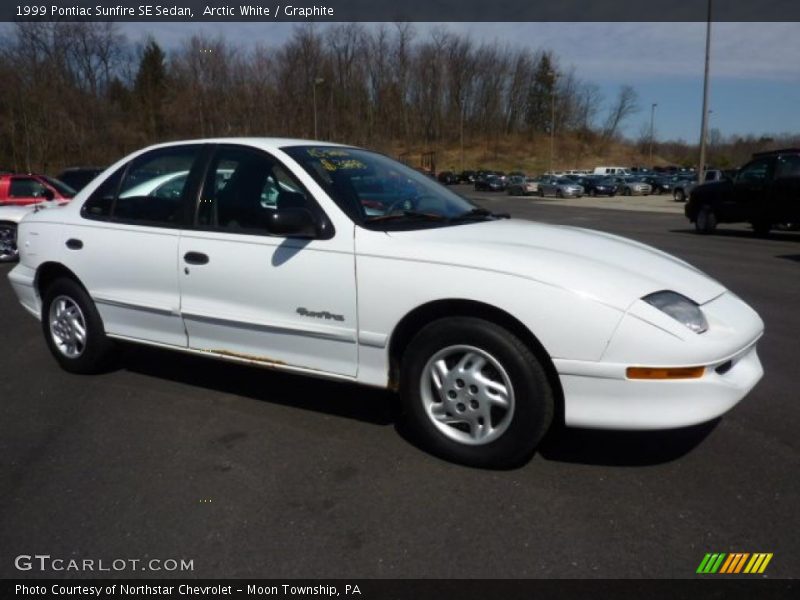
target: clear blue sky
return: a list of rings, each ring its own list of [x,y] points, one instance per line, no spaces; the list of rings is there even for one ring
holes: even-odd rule
[[[656,131],[660,139],[698,140],[701,109],[705,23],[419,23],[415,25],[420,37],[436,27],[466,34],[477,42],[496,41],[513,46],[550,49],[561,59],[561,69],[574,67],[578,76],[599,85],[609,101],[621,84],[632,84],[639,94],[641,111],[629,119],[625,127],[626,136],[636,137],[643,123],[649,123],[651,103],[656,102]],[[712,111],[710,127],[718,128],[723,135],[735,134],[798,133],[800,127],[800,23],[715,23],[712,28],[712,47],[710,105]],[[234,44],[280,44],[292,34],[294,23],[123,23],[119,27],[135,43],[151,33],[168,50],[195,33],[221,37]]]

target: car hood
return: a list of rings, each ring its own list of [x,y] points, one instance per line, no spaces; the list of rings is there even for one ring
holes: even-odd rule
[[[500,272],[562,288],[625,311],[636,300],[655,291],[673,290],[702,305],[725,292],[725,287],[682,260],[643,244],[607,233],[575,227],[543,224],[513,218],[448,227],[409,231],[393,231],[386,234],[394,241],[384,250],[395,257],[424,262],[442,263]]]

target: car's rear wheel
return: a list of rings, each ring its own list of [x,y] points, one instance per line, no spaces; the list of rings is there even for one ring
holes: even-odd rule
[[[407,426],[428,450],[439,456],[459,463],[488,468],[506,468],[519,465],[530,457],[552,422],[554,406],[553,394],[541,363],[527,346],[507,330],[493,323],[478,318],[456,317],[436,321],[423,328],[411,342],[403,357],[401,373],[401,392]]]
[[[18,260],[17,235],[17,224],[6,222],[0,222],[0,262],[12,262]]]
[[[709,234],[714,232],[717,226],[717,217],[712,207],[705,203],[699,210],[695,219],[695,228],[698,233]]]
[[[84,374],[101,372],[109,365],[113,349],[113,342],[107,338],[101,318],[93,302],[81,285],[69,278],[59,278],[49,285],[43,294],[42,321],[43,332],[49,349],[62,368],[70,372]]]

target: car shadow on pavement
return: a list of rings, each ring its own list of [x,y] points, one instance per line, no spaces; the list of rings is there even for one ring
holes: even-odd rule
[[[352,419],[383,426],[395,424],[399,408],[396,395],[380,389],[298,375],[171,351],[127,344],[121,344],[116,368],[130,372],[253,399]]]
[[[545,460],[590,465],[619,466],[645,466],[661,464],[673,461],[687,454],[707,438],[722,419],[718,418],[709,422],[694,426],[679,429],[655,431],[626,431],[596,430],[573,428],[560,428],[550,433],[540,447],[538,452]]]
[[[765,241],[800,242],[800,232],[794,231],[772,231],[766,235],[756,235],[753,231],[744,229],[721,229],[717,228],[714,233],[706,236],[710,238],[717,237],[740,238]],[[674,233],[688,234],[698,236],[699,234],[694,229],[684,228],[680,229],[670,229],[669,232]]]

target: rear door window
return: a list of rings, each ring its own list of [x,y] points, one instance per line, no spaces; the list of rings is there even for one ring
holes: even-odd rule
[[[154,150],[137,157],[130,164],[119,187],[112,210],[112,218],[116,221],[170,227],[179,227],[182,221],[184,197],[188,190],[189,175],[202,147],[198,145],[187,145]]]

